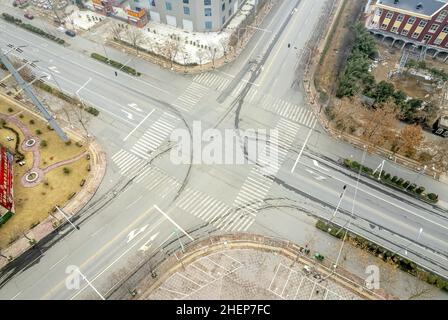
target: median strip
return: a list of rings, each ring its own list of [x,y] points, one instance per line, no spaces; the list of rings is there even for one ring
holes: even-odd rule
[[[136,76],[140,76],[142,74],[134,69],[119,62],[115,61],[96,53],[92,53],[91,56],[92,58],[102,62],[120,70],[129,74]]]
[[[392,264],[403,271],[418,278],[419,279],[446,291],[448,291],[448,280],[425,270],[417,264],[394,253],[360,236],[347,232],[347,236],[346,241],[355,246],[366,251],[371,254],[376,256],[386,262]],[[332,223],[321,220],[318,220],[315,226],[320,230],[325,232],[341,240],[344,238],[345,234],[344,229]]]
[[[23,23],[21,19],[16,18],[13,16],[6,13],[2,13],[2,16],[5,21],[12,23],[19,27],[23,28],[29,31],[44,37],[57,43],[63,45],[66,41],[46,32],[41,29],[34,26],[30,24],[24,23]]]
[[[346,167],[355,172],[359,172],[360,168],[363,175],[376,180],[383,184],[412,196],[420,200],[434,204],[438,202],[438,195],[434,193],[429,193],[425,192],[425,188],[423,186],[419,186],[396,176],[391,176],[391,174],[384,171],[375,171],[369,167],[363,166],[357,162],[349,159],[344,159],[343,163],[345,167]]]

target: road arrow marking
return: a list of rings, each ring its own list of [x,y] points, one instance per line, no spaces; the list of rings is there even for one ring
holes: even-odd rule
[[[147,224],[139,229],[135,229],[131,231],[128,235],[128,238],[127,243],[128,243],[133,240],[136,236],[145,231],[146,229],[149,225]]]
[[[144,252],[148,250],[152,245],[151,241],[152,242],[153,242],[155,238],[159,235],[159,232],[155,234],[149,238],[149,240],[144,243],[138,250],[138,251],[142,251]]]
[[[138,108],[137,104],[133,103],[129,103],[131,104],[128,104],[128,106],[135,110],[139,112],[142,112],[143,110],[139,108]]]
[[[313,162],[314,166],[315,166],[320,169],[325,170],[323,171],[329,172],[329,169],[321,167],[317,160],[313,160]]]

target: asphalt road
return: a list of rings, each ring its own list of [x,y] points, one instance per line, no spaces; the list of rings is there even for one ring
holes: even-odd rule
[[[335,141],[325,135],[304,101],[302,86],[296,82],[300,58],[306,55],[308,42],[321,26],[329,1],[303,1],[282,1],[266,20],[239,58],[220,70],[196,76],[175,75],[159,68],[149,67],[148,73],[141,61],[135,58],[135,64],[143,69],[143,77],[137,78],[121,73],[116,78],[113,69],[90,58],[75,43],[69,47],[63,47],[1,21],[0,48],[6,48],[7,44],[28,45],[19,56],[37,61],[37,72],[50,75],[49,81],[101,110],[101,115],[91,123],[90,130],[104,146],[108,155],[108,171],[99,192],[75,221],[82,227],[77,232],[67,226],[50,237],[46,244],[4,270],[1,279],[0,299],[62,299],[99,298],[108,294],[122,275],[148,256],[168,245],[180,247],[191,240],[211,232],[259,232],[304,243],[308,242],[306,232],[301,232],[301,222],[309,216],[331,219],[344,185],[348,186],[333,221],[429,268],[447,277],[447,221],[445,211],[393,191],[363,177],[358,182],[356,174],[345,170],[337,163],[337,159],[351,155],[358,160],[363,156],[361,151]],[[176,129],[192,130],[194,120],[200,120],[203,129],[279,129],[280,140],[271,144],[280,146],[279,166],[262,163],[262,159],[253,159],[244,165],[174,165],[169,157],[170,135]],[[81,276],[78,290],[74,278],[67,278],[72,266],[77,266],[99,294]],[[425,177],[417,177],[438,190],[444,201],[446,187]],[[391,172],[400,171],[401,175],[412,179],[417,174],[388,163]],[[380,159],[367,155],[366,163],[375,164]],[[207,226],[194,233],[186,231],[201,225]],[[108,48],[109,53],[119,57],[125,55]],[[85,47],[87,40],[77,40]],[[123,63],[130,59],[123,56]]]

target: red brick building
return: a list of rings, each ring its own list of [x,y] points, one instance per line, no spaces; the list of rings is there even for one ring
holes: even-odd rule
[[[366,26],[371,32],[385,40],[391,41],[393,45],[403,48],[407,45],[426,46],[428,50],[428,53],[432,53],[434,57],[440,53],[444,53],[444,57],[448,58],[448,24],[448,0],[372,0],[366,10],[367,15]]]

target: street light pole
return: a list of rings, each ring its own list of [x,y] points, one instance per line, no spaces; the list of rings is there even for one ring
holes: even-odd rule
[[[343,198],[347,188],[347,185],[344,185],[343,188],[343,190],[341,194],[340,193],[340,197],[336,208],[335,209],[335,210],[330,220],[329,219],[329,223],[331,223],[335,217],[335,215],[336,215],[338,211]],[[329,231],[331,231],[331,228],[329,228]]]
[[[406,192],[408,188],[413,184],[415,184],[415,183],[421,174],[422,174],[426,171],[427,167],[427,165],[425,165],[421,171],[417,174],[417,176],[412,183],[409,184],[405,189]]]

